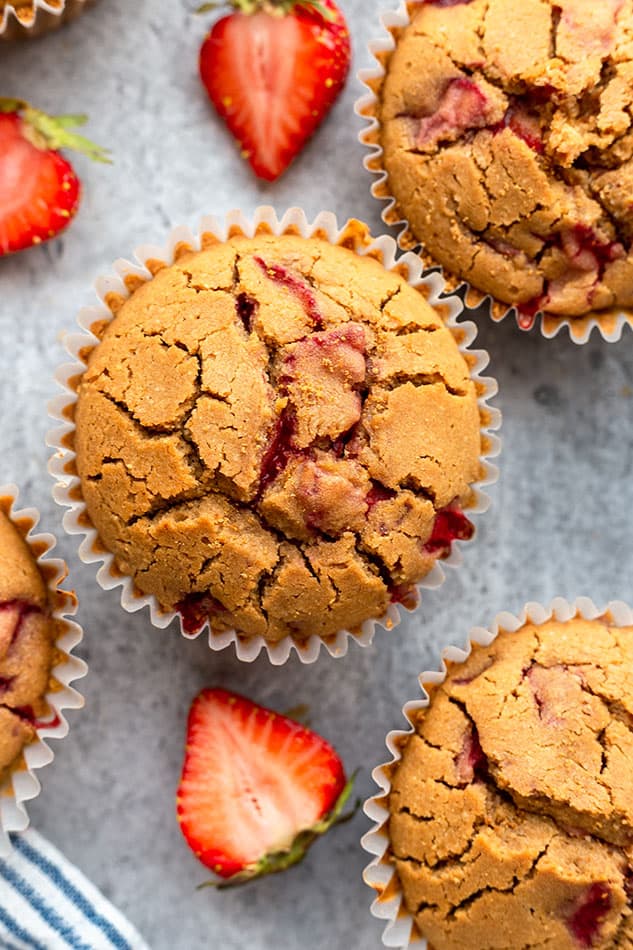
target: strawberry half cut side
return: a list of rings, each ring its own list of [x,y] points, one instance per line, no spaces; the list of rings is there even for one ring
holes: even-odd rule
[[[70,129],[86,122],[86,117],[81,115],[49,116],[21,100],[0,97],[0,256],[19,251],[53,238],[67,227],[79,208],[81,186],[73,167],[58,151],[62,148],[75,149],[100,162],[109,162],[106,151]]]
[[[333,0],[231,0],[234,11],[217,21],[201,46],[199,66],[201,79],[214,106],[239,144],[241,153],[258,177],[272,182],[284,172],[328,113],[342,89],[348,74],[351,56],[350,37],[344,16]],[[205,4],[203,10],[216,6]]]
[[[177,813],[182,833],[198,859],[225,881],[209,883],[224,888],[288,868],[301,861],[312,842],[349,816],[341,815],[352,790],[353,778],[347,782],[342,763],[332,746],[310,729],[289,718],[223,689],[206,689],[194,700],[189,714],[185,760],[177,796]]]

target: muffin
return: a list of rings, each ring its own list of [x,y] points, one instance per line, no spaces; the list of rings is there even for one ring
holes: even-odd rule
[[[107,298],[115,318],[92,325],[100,340],[88,355],[85,371],[70,384],[77,390],[73,429],[65,444],[74,448],[80,495],[102,546],[114,555],[116,570],[133,579],[137,596],[151,595],[165,612],[180,610],[185,631],[194,633],[208,620],[213,631],[236,630],[243,637],[274,643],[286,638],[330,637],[384,615],[390,602],[405,600],[456,538],[469,538],[474,529],[462,510],[473,503],[472,483],[481,477],[482,436],[478,394],[468,361],[439,312],[399,272],[386,270],[379,261],[318,237],[266,233],[264,228],[252,239],[238,233],[226,241],[211,240],[204,250],[179,253],[171,266],[149,261],[155,272],[152,280],[129,279],[130,296]]]
[[[0,507],[0,691],[2,699],[0,707],[0,784],[7,777],[26,746],[35,738],[37,721],[49,715],[50,709],[45,698],[49,685],[57,628],[56,621],[52,618],[47,587],[34,558],[22,535]]]
[[[32,38],[55,29],[80,15],[91,0],[0,0],[0,39],[17,39]]]
[[[407,910],[434,950],[485,948],[554,947],[558,950],[631,947],[633,942],[633,626],[616,626],[610,615],[594,620],[527,622],[514,633],[503,632],[488,646],[477,646],[465,663],[451,664],[445,681],[431,689],[429,706],[416,712],[391,778],[388,827],[390,853]]]
[[[377,137],[387,178],[382,191],[396,199],[389,220],[407,219],[409,244],[421,243],[429,258],[496,301],[497,316],[516,304],[522,326],[530,327],[537,313],[568,322],[592,314],[608,318],[633,306],[633,134],[629,106],[633,93],[633,1],[617,0],[592,4],[579,0],[475,0],[471,2],[410,4],[410,24],[395,33],[395,49],[387,59],[375,109],[380,128]]]
[[[35,722],[50,712],[44,696],[48,688],[53,658],[53,646],[56,636],[56,625],[51,615],[46,584],[24,539],[6,515],[0,509],[0,691],[2,695],[0,710],[0,782],[4,779],[23,749],[35,736]]]
[[[36,509],[17,509],[17,488],[11,486],[0,486],[0,739],[0,858],[5,858],[11,851],[10,833],[24,830],[29,824],[24,803],[36,797],[42,787],[33,772],[52,762],[54,755],[46,740],[66,737],[69,727],[62,711],[83,706],[83,697],[69,684],[85,675],[87,668],[83,661],[72,655],[72,651],[82,638],[82,630],[71,618],[78,606],[75,595],[59,587],[67,572],[63,560],[48,557],[56,541],[52,535],[33,533],[39,517]]]

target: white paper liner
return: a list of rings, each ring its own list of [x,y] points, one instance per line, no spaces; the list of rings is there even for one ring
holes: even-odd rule
[[[54,645],[63,655],[63,661],[55,664],[51,671],[51,680],[55,681],[56,689],[49,689],[45,698],[51,708],[50,725],[42,724],[36,729],[36,738],[24,748],[22,754],[23,764],[19,764],[0,786],[0,858],[6,857],[11,849],[9,833],[23,831],[28,827],[29,821],[25,803],[39,795],[41,786],[34,772],[53,761],[54,753],[45,740],[64,738],[70,727],[61,710],[82,708],[84,704],[83,697],[69,684],[87,674],[87,664],[71,654],[82,639],[84,633],[78,624],[70,618],[76,613],[77,603],[75,595],[59,588],[68,571],[63,560],[48,556],[57,543],[55,537],[48,533],[36,534],[32,533],[39,521],[39,513],[35,508],[21,509],[16,508],[19,493],[16,485],[0,486],[0,501],[10,501],[9,518],[13,521],[31,549],[46,583],[49,594],[52,618],[58,622],[61,631]],[[25,524],[29,525],[27,534],[22,528]]]
[[[396,46],[395,33],[409,25],[411,13],[420,3],[401,0],[397,10],[383,13],[380,17],[384,35],[368,44],[369,51],[376,62],[375,66],[358,72],[357,77],[367,90],[355,103],[355,113],[365,121],[365,126],[358,136],[358,141],[370,151],[363,161],[364,167],[375,177],[370,189],[373,197],[384,203],[381,215],[385,223],[398,229],[397,242],[401,249],[421,254],[427,267],[439,265],[424,250],[420,240],[415,237],[389,189],[388,175],[382,161],[383,151],[379,139],[379,122],[377,116],[378,90],[386,73],[384,63]],[[572,343],[581,344],[587,343],[595,327],[606,342],[618,342],[626,326],[633,328],[633,314],[614,308],[579,317],[565,317],[541,312],[534,319],[524,320],[513,306],[497,300],[458,277],[447,272],[445,278],[449,290],[464,290],[466,305],[471,308],[482,307],[496,323],[511,315],[515,316],[519,328],[527,332],[538,325],[543,336],[550,340],[566,326]]]
[[[390,772],[400,759],[403,744],[414,731],[414,720],[417,713],[429,705],[430,697],[424,686],[441,684],[445,680],[448,670],[447,663],[462,664],[470,655],[474,645],[487,646],[494,641],[500,632],[515,632],[528,623],[540,625],[552,619],[563,622],[579,617],[586,620],[594,620],[609,615],[609,622],[616,626],[633,626],[633,609],[620,601],[609,602],[604,609],[599,609],[589,597],[579,597],[573,603],[557,596],[547,607],[535,602],[527,602],[518,616],[508,612],[498,613],[490,629],[476,627],[471,629],[466,650],[453,646],[447,647],[441,651],[442,671],[425,671],[419,675],[422,698],[404,704],[402,712],[409,725],[407,729],[393,730],[386,736],[386,745],[391,757],[389,761],[373,770],[372,777],[381,790],[364,803],[364,812],[374,823],[374,827],[360,839],[363,848],[374,857],[363,873],[363,879],[378,895],[371,905],[371,914],[378,919],[388,921],[381,937],[384,946],[401,950],[413,945],[422,950],[427,947],[427,942],[418,932],[412,916],[405,907],[394,864],[390,861],[387,852],[389,842],[387,827],[389,816],[385,801],[391,790]]]
[[[10,2],[0,14],[0,39],[11,40],[33,38],[55,29],[79,16],[91,0],[64,0],[61,7],[52,5],[46,0],[33,0],[33,15],[27,18],[23,10],[21,16]]]
[[[185,226],[174,228],[164,246],[144,245],[135,250],[136,264],[120,259],[112,266],[116,274],[96,279],[95,287],[101,302],[98,306],[85,308],[80,312],[78,321],[84,332],[65,336],[66,348],[76,361],[58,368],[55,379],[66,392],[49,403],[49,414],[64,425],[48,433],[47,442],[56,452],[49,462],[49,471],[57,481],[53,494],[59,504],[70,509],[62,521],[68,534],[84,534],[78,554],[84,563],[101,563],[96,579],[103,589],[121,588],[121,603],[126,611],[133,612],[148,606],[153,625],[163,629],[178,617],[182,635],[190,639],[198,636],[208,626],[210,649],[219,651],[234,643],[238,660],[253,661],[264,649],[273,665],[284,664],[294,649],[303,663],[312,663],[318,658],[322,645],[333,658],[346,655],[350,638],[363,647],[371,645],[376,625],[391,630],[400,620],[399,606],[391,604],[382,619],[364,621],[359,632],[340,631],[333,637],[324,638],[314,635],[299,641],[289,636],[276,643],[269,643],[262,637],[243,637],[234,630],[218,633],[212,631],[208,623],[192,636],[184,631],[179,613],[161,609],[155,597],[136,591],[132,578],[117,572],[112,554],[96,548],[97,531],[85,524],[86,514],[84,500],[78,499],[80,479],[67,471],[75,456],[67,441],[74,427],[65,413],[78,397],[69,380],[84,372],[85,364],[77,360],[79,353],[99,342],[90,329],[96,321],[111,320],[112,314],[104,301],[109,293],[130,296],[123,279],[131,274],[146,280],[152,278],[145,261],[173,262],[176,249],[183,244],[198,250],[203,235],[211,235],[224,242],[231,233],[240,232],[250,237],[262,226],[278,236],[290,232],[307,238],[317,234],[337,246],[354,231],[358,242],[358,223],[348,222],[340,228],[333,213],[321,212],[310,224],[301,208],[290,208],[279,220],[272,206],[259,207],[249,219],[239,209],[228,213],[224,221],[211,217],[203,217],[197,236]],[[501,413],[487,403],[497,392],[496,380],[481,375],[490,360],[486,351],[469,349],[477,333],[475,323],[457,320],[464,307],[457,296],[441,297],[445,285],[440,273],[423,274],[420,259],[410,253],[396,259],[397,249],[394,239],[386,235],[374,239],[364,232],[356,253],[380,257],[386,269],[406,268],[408,282],[415,287],[424,287],[430,303],[449,313],[445,323],[460,334],[459,346],[474,362],[471,375],[479,390],[479,406],[482,417],[482,478],[472,486],[474,494],[473,505],[467,509],[468,515],[482,513],[489,507],[489,497],[480,489],[496,481],[499,471],[489,460],[499,454],[500,440],[492,433],[501,425]],[[438,562],[417,587],[417,591],[439,587],[445,578],[442,567]],[[456,567],[461,561],[460,542],[453,542],[451,555],[442,563]]]

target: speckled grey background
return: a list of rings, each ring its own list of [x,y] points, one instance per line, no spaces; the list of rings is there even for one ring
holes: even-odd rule
[[[25,97],[49,111],[89,111],[90,135],[113,150],[112,168],[76,160],[86,188],[82,211],[65,238],[0,263],[0,401],[2,420],[0,482],[19,482],[23,503],[40,507],[43,527],[57,533],[80,599],[85,638],[79,652],[90,664],[84,711],[71,713],[71,736],[56,747],[56,761],[43,773],[44,793],[29,807],[33,824],[78,864],[135,923],[155,950],[297,950],[379,948],[381,927],[369,914],[370,893],[360,879],[367,859],[357,842],[369,824],[362,814],[315,846],[304,866],[244,890],[220,894],[194,890],[206,873],[189,852],[174,820],[174,797],[181,761],[185,718],[190,701],[201,686],[219,682],[282,710],[303,701],[311,706],[313,725],[337,745],[350,770],[362,766],[358,787],[363,796],[372,791],[370,769],[384,759],[385,731],[401,724],[402,702],[417,695],[416,671],[437,665],[440,645],[463,642],[470,625],[487,624],[499,609],[519,610],[525,600],[588,594],[597,600],[632,599],[633,465],[633,334],[614,346],[596,339],[580,349],[562,335],[553,342],[481,319],[480,344],[490,351],[504,413],[502,474],[475,543],[467,547],[463,566],[392,634],[379,633],[372,648],[305,668],[295,659],[277,670],[264,659],[241,666],[230,652],[210,654],[203,639],[185,643],[174,630],[154,631],[145,612],[131,616],[121,611],[117,593],[98,589],[92,569],[78,564],[75,539],[62,536],[61,512],[52,502],[45,444],[47,399],[54,395],[53,370],[64,358],[59,335],[73,324],[78,306],[92,301],[91,280],[139,243],[162,240],[171,225],[196,222],[200,214],[272,203],[280,210],[300,202],[311,216],[323,208],[365,218],[377,233],[384,230],[364,172],[352,106],[360,87],[353,78],[328,122],[289,173],[273,187],[256,184],[209,107],[197,80],[196,60],[206,21],[190,14],[198,0],[101,0],[73,26],[28,46],[0,47],[0,93]],[[355,43],[355,68],[370,64],[365,44],[377,31],[378,0],[342,0]]]

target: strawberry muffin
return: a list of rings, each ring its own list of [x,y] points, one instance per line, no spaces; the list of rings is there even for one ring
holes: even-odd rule
[[[25,746],[35,738],[37,720],[51,712],[44,697],[48,689],[58,625],[52,616],[46,583],[28,546],[15,526],[0,506],[0,783],[6,778]]]
[[[432,259],[496,300],[499,312],[517,304],[521,323],[529,326],[538,312],[564,319],[633,309],[633,130],[630,103],[633,96],[633,0],[458,0],[411,4],[412,20],[398,35],[379,94],[378,115],[387,193],[395,197],[394,220],[406,218],[412,236]]]
[[[209,619],[213,631],[236,629],[243,637],[284,638],[328,637],[383,615],[391,601],[405,599],[456,539],[471,537],[473,528],[461,509],[473,502],[472,484],[481,477],[482,435],[477,391],[469,366],[441,315],[399,273],[387,271],[378,261],[320,239],[261,234],[254,238],[238,237],[180,257],[118,303],[113,321],[94,327],[101,340],[89,356],[77,389],[74,442],[81,494],[103,546],[115,556],[117,569],[133,578],[138,592],[153,595],[164,610],[180,610],[185,630],[195,633]]]
[[[487,647],[476,646],[466,663],[451,665],[444,683],[430,689],[430,706],[418,712],[392,776],[389,810],[390,851],[408,910],[434,950],[545,948],[564,950],[631,948],[633,936],[633,627],[615,627],[607,616],[599,620],[548,621],[540,626],[528,623],[514,633],[503,632]]]

